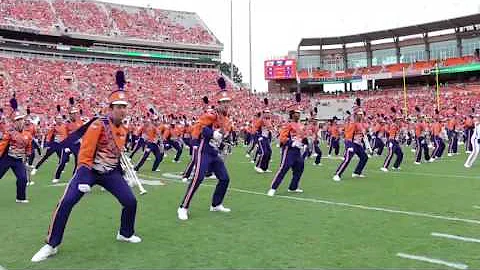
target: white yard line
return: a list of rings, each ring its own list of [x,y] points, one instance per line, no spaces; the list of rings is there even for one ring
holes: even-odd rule
[[[476,176],[455,175],[440,174],[424,173],[408,172],[404,171],[394,172],[392,174],[379,171],[368,171],[368,173],[380,174],[397,176],[404,175],[426,176],[438,177],[445,178],[453,178],[472,179],[480,179],[480,177]]]
[[[143,185],[156,186],[163,186],[166,184],[159,180],[151,180],[139,179],[139,180]]]
[[[442,220],[453,221],[480,225],[480,220],[468,219],[455,217],[445,216],[434,214],[419,212],[398,210],[381,207],[375,207],[362,205],[358,204],[354,204],[339,202],[310,198],[295,197],[291,196],[283,195],[275,195],[275,197],[285,199],[293,200],[298,201],[340,206],[348,208],[353,208],[374,211],[398,214],[409,216],[423,217],[426,218]],[[229,190],[234,191],[241,193],[263,196],[268,197],[266,193],[247,190],[230,187],[229,186]],[[148,175],[139,174],[139,176],[152,179],[159,179]],[[176,182],[183,183],[178,180],[163,178],[159,180],[171,181]],[[204,186],[215,187],[215,185],[207,184],[205,182]]]
[[[423,256],[412,255],[403,253],[397,253],[398,258],[399,257],[408,259],[421,261],[430,263],[434,264],[438,264],[446,266],[457,269],[468,269],[468,265],[461,263],[455,263],[442,260],[438,259],[431,258]]]
[[[60,187],[68,185],[68,183],[58,183],[56,184],[51,184],[48,186],[53,187]]]
[[[455,175],[451,174],[437,174],[431,173],[413,172],[409,172],[405,170],[402,170],[398,172],[387,173],[379,171],[379,168],[376,169],[371,167],[367,172],[366,170],[366,174],[374,173],[375,174],[382,174],[388,176],[392,175],[393,176],[407,175],[418,176],[426,176],[442,178],[448,178],[469,179],[476,179],[480,180],[480,177],[478,176],[459,175],[459,174]],[[253,163],[247,162],[238,162],[241,164],[252,164],[253,166]],[[333,174],[335,169],[330,170],[332,171],[327,171],[325,172],[329,173]],[[328,169],[331,167],[327,165],[328,166],[323,166],[323,168]],[[277,167],[274,166],[273,171],[276,171]],[[272,163],[270,164],[272,165],[276,165],[278,164]],[[310,164],[307,161],[306,164]],[[368,163],[367,166],[368,168]]]
[[[474,205],[473,208],[476,209],[480,209],[480,206]]]
[[[450,239],[462,241],[467,242],[480,243],[480,239],[465,237],[454,235],[447,234],[441,233],[432,232],[430,236],[439,237]]]

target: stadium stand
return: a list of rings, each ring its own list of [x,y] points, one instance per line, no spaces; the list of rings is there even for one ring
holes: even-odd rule
[[[58,30],[67,32],[101,36],[116,36],[167,43],[212,45],[220,43],[195,13],[162,10],[149,8],[135,7],[90,1],[52,0],[2,0],[0,4],[0,10],[3,14],[0,18],[0,24],[6,25],[19,26],[36,29],[46,33],[53,33]]]

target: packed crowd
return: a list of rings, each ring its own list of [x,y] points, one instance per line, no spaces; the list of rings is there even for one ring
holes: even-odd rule
[[[405,99],[403,89],[393,89],[383,92],[379,92],[368,96],[357,95],[363,98],[366,109],[369,113],[376,114],[388,114],[392,106],[407,115],[415,114],[415,107],[421,108],[424,114],[431,116],[436,115],[437,101],[437,95],[435,87],[417,87],[415,88],[408,88],[406,97],[407,110],[405,113]],[[468,115],[473,113],[472,108],[480,110],[480,84],[470,83],[472,84],[462,84],[451,86],[442,86],[439,93],[440,103],[440,108],[439,115],[445,117],[449,114],[455,113],[457,115]]]
[[[299,71],[300,78],[310,78],[333,77],[358,76],[367,75],[373,75],[383,73],[388,73],[396,75],[395,76],[401,75],[405,70],[406,74],[413,73],[418,74],[426,70],[432,70],[438,65],[439,68],[460,65],[464,65],[479,61],[479,59],[471,55],[461,57],[453,58],[444,59],[446,60],[417,61],[413,63],[403,63],[384,65],[380,65],[369,67],[364,67],[350,68],[343,71],[332,71],[320,69],[314,70],[308,70],[304,69]]]
[[[187,12],[161,10],[157,9],[126,6],[89,1],[48,0],[1,0],[0,5],[0,24],[25,27],[40,30],[44,32],[67,31],[67,32],[102,36],[115,36],[171,43],[208,45],[219,43],[196,14]]]
[[[68,97],[74,97],[84,116],[89,117],[100,112],[100,108],[105,104],[108,94],[114,86],[114,75],[117,70],[125,70],[129,97],[131,101],[132,119],[142,119],[147,117],[151,107],[162,116],[192,119],[208,107],[201,99],[205,96],[212,98],[218,90],[216,80],[221,75],[217,70],[209,69],[181,68],[135,65],[137,66],[122,66],[104,63],[77,62],[35,58],[18,58],[2,57],[0,61],[0,89],[5,90],[0,92],[0,104],[6,108],[14,92],[22,107],[30,108],[31,114],[41,116],[45,125],[58,113],[55,104],[62,107],[62,114],[66,114],[67,101]],[[358,96],[364,100],[365,108],[369,114],[388,114],[389,108],[393,107],[404,111],[404,96],[400,88],[376,92],[357,92],[353,95],[304,95],[299,104],[295,102],[292,94],[282,95],[254,95],[243,89],[235,89],[232,85],[227,83],[227,90],[233,94],[232,117],[236,123],[248,123],[252,114],[268,107],[274,114],[274,121],[281,121],[280,115],[284,115],[292,105],[299,105],[309,117],[316,105],[323,100],[336,99],[353,99]],[[480,84],[468,84],[467,85],[442,87],[440,96],[443,115],[449,110],[456,108],[458,114],[467,115],[480,101]],[[436,107],[436,95],[434,87],[408,88],[408,114],[413,114],[415,106],[421,107],[426,114],[433,115]],[[264,98],[268,98],[268,104],[264,104]]]
[[[200,114],[208,105],[204,104],[203,97],[213,98],[218,89],[217,80],[221,75],[218,71],[213,69],[177,68],[139,65],[135,66],[122,66],[104,63],[87,63],[36,58],[18,58],[2,57],[0,61],[0,88],[7,90],[0,92],[0,104],[7,109],[9,99],[15,94],[20,106],[24,109],[29,108],[32,115],[39,115],[44,125],[48,125],[51,120],[58,114],[56,104],[62,108],[60,114],[67,114],[69,97],[73,97],[83,116],[90,117],[98,113],[105,103],[108,95],[115,86],[114,74],[118,70],[124,70],[127,78],[126,86],[131,104],[132,119],[142,119],[148,117],[149,109],[153,108],[156,113],[172,118],[186,118],[191,119]],[[232,85],[227,82],[227,89],[234,98],[232,116],[236,122],[247,122],[252,112],[261,111],[264,107],[269,107],[280,113],[286,112],[294,102],[292,96],[272,99],[267,106],[262,98],[248,93],[245,89],[234,90]],[[307,99],[300,104],[306,109],[311,106],[311,102]],[[279,116],[274,118],[280,120]]]

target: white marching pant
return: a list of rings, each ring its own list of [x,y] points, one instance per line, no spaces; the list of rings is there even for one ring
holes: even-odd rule
[[[471,142],[473,150],[470,154],[465,163],[465,167],[471,167],[477,158],[478,155],[480,150],[480,147],[477,139],[476,136],[472,136],[471,138]]]

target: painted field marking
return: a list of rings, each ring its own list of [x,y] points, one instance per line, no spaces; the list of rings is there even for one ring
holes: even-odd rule
[[[450,239],[462,241],[467,242],[480,243],[480,239],[465,237],[454,235],[446,234],[442,233],[432,232],[430,236],[439,237]]]
[[[48,185],[51,187],[60,187],[68,185],[68,183],[56,183],[58,184],[54,184]]]
[[[410,211],[398,210],[381,207],[375,207],[362,205],[358,204],[354,204],[339,202],[310,198],[295,197],[291,196],[283,195],[276,195],[273,197],[292,200],[298,201],[340,206],[348,208],[353,208],[374,211],[398,214],[409,216],[423,217],[426,218],[442,220],[453,221],[480,225],[480,220],[460,218],[427,213]],[[241,193],[263,196],[268,197],[266,193],[259,192],[229,187],[229,190],[234,191]],[[159,180],[163,180],[177,182],[184,184],[181,181],[172,179],[165,178]],[[140,174],[140,176],[147,178],[154,179],[159,179],[148,175],[144,175]],[[215,187],[215,185],[207,184],[201,184],[209,187]]]
[[[431,258],[423,256],[412,255],[403,253],[397,253],[398,258],[399,257],[408,259],[421,261],[430,263],[435,264],[445,265],[446,266],[457,269],[468,269],[468,265],[461,263],[455,263],[442,260],[438,259]]]
[[[163,186],[166,184],[159,180],[150,180],[140,179],[138,180],[142,183],[141,184],[152,186]]]
[[[453,175],[442,174],[422,173],[410,172],[402,171],[398,171],[400,172],[395,172],[392,174],[391,175],[406,175],[425,176],[429,176],[445,178],[453,178],[472,179],[480,179],[480,177],[476,176]],[[384,172],[378,171],[368,171],[368,173],[390,175],[390,174]]]
[[[161,175],[167,178],[178,179],[180,179],[180,181],[183,177],[181,175],[174,173],[164,173]]]

